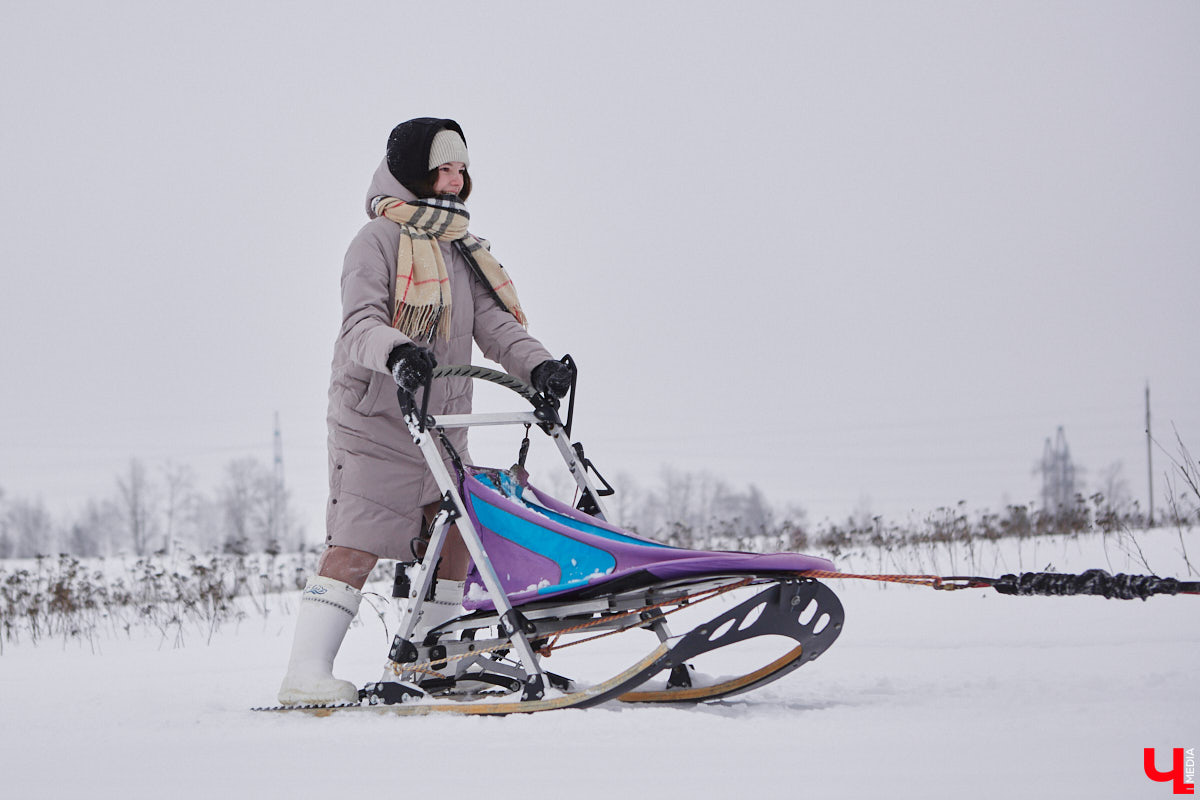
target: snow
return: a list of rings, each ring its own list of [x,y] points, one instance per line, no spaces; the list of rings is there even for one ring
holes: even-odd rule
[[[182,644],[147,629],[88,643],[53,641],[7,644],[0,658],[0,777],[7,797],[278,797],[335,793],[365,796],[419,792],[607,796],[620,792],[658,798],[770,796],[927,798],[932,796],[1142,798],[1171,797],[1171,785],[1151,782],[1142,772],[1143,747],[1157,747],[1162,768],[1170,748],[1199,745],[1200,598],[1181,596],[1117,602],[1094,597],[1014,598],[983,590],[948,592],[854,581],[832,581],[847,610],[844,634],[824,656],[774,684],[726,701],[691,708],[611,706],[500,718],[403,718],[367,713],[327,717],[251,712],[250,707],[271,703],[286,660],[297,597],[279,597],[211,637],[206,630],[185,630]],[[379,678],[388,642],[383,620],[364,607],[339,656],[337,674],[361,684]],[[1129,555],[1095,536],[1038,543],[1063,572],[1095,567],[1143,572]],[[615,671],[646,652],[649,641],[610,636],[600,657],[564,650],[569,666]],[[1162,573],[1186,577],[1175,531],[1153,531],[1140,537],[1141,554]],[[740,655],[773,658],[777,644],[764,639],[746,645]],[[738,600],[721,597],[689,611],[709,618]],[[1001,543],[990,559],[1015,562],[1014,543]]]

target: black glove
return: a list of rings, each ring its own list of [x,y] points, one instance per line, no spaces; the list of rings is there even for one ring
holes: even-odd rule
[[[425,385],[437,363],[431,350],[412,343],[397,345],[391,352],[387,362],[387,366],[398,386],[412,395],[418,387]]]
[[[553,360],[547,360],[534,367],[530,374],[531,383],[534,389],[551,398],[559,399],[565,396],[570,390],[575,371],[561,361]]]

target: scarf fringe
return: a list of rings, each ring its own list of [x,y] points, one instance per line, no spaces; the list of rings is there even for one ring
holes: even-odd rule
[[[433,306],[414,306],[406,304],[399,309],[393,320],[392,325],[414,341],[431,341],[436,337],[449,339],[451,315],[449,307],[438,308]]]

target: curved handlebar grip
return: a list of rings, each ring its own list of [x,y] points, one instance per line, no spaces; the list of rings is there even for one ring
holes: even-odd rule
[[[484,380],[505,387],[515,392],[536,405],[540,395],[532,386],[507,373],[489,368],[471,365],[452,365],[435,367],[432,373],[432,378],[458,376]]]
[[[546,421],[560,422],[557,414],[558,400],[541,394],[528,384],[507,373],[485,367],[470,365],[435,366],[423,387],[418,420],[418,428],[423,431],[425,427],[431,386],[434,378],[458,376],[487,381],[507,388],[520,395],[532,404],[539,413],[546,415]],[[573,359],[568,354],[562,360],[573,370],[570,403],[567,421],[563,426],[565,432],[570,436],[574,408],[575,380],[577,372]],[[398,398],[403,414],[407,416],[417,410],[416,397],[398,388]]]

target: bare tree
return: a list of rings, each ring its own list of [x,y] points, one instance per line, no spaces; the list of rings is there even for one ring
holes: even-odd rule
[[[792,518],[778,525],[776,512],[758,487],[750,484],[744,491],[734,490],[725,482],[709,473],[680,471],[664,467],[657,488],[643,491],[629,476],[619,476],[619,502],[609,501],[616,520],[644,535],[681,547],[755,549],[759,547],[777,547],[782,543],[800,542],[805,539],[803,510],[793,508],[789,512]]]
[[[120,511],[112,501],[101,501],[89,500],[80,516],[67,530],[65,547],[68,552],[77,556],[92,557],[105,555],[111,552],[114,541],[118,539],[123,526]]]
[[[190,542],[196,547],[203,549],[221,548],[225,541],[225,516],[220,499],[206,494],[196,493],[180,523],[186,528]]]
[[[15,543],[10,534],[6,508],[4,491],[0,487],[0,559],[11,557],[15,549]]]
[[[709,538],[715,523],[715,503],[726,487],[708,473],[681,472],[668,468],[663,468],[661,493],[656,501],[651,500],[651,512],[658,512],[654,524],[657,535],[673,545],[684,547],[698,547]]]
[[[605,500],[605,504],[612,517],[612,522],[616,524],[639,533],[650,533],[643,528],[642,512],[644,508],[644,492],[633,477],[626,472],[616,473],[613,485],[616,489],[615,494]]]
[[[785,508],[780,521],[776,527],[781,547],[786,550],[801,552],[807,549],[809,544],[807,511],[798,504],[792,504]]]
[[[219,493],[219,500],[225,524],[224,549],[234,552],[250,552],[270,545],[272,495],[274,483],[272,473],[255,458],[243,458],[231,462],[227,465],[225,481]]]
[[[10,537],[11,543],[10,557],[26,558],[53,553],[58,548],[52,519],[48,510],[40,499],[34,501],[18,498],[9,503],[4,514],[6,536]]]
[[[1128,482],[1123,475],[1123,464],[1118,460],[1099,472],[1097,490],[1102,496],[1102,512],[1115,516],[1121,516],[1128,510],[1132,502],[1132,493]]]
[[[716,528],[713,533],[722,532],[732,540],[728,543],[741,549],[751,546],[752,540],[759,539],[769,534],[774,522],[774,512],[758,487],[752,484],[743,492],[734,491],[723,484],[718,484],[718,492],[714,500],[713,524]]]
[[[278,553],[288,549],[303,550],[303,538],[290,503],[291,493],[283,484],[278,474],[272,474],[264,489],[267,495],[265,510],[265,529],[262,542],[266,551],[270,553]]]
[[[157,491],[150,481],[143,463],[137,459],[131,459],[127,473],[118,477],[118,498],[119,508],[130,545],[137,555],[146,555],[149,551],[149,545],[158,528],[155,512],[157,500]]]
[[[192,467],[169,461],[161,469],[163,484],[163,532],[164,550],[168,552],[172,549],[173,545],[181,536],[181,530],[185,522],[192,518],[198,499],[194,489],[195,477]]]

